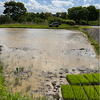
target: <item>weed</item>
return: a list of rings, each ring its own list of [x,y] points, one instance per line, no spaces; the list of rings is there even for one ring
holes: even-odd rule
[[[28,92],[31,88],[31,86],[27,86],[26,88],[26,92]]]
[[[14,86],[19,85],[21,85],[20,81],[19,83],[19,78],[16,77],[15,79]]]
[[[19,69],[22,73],[24,71],[24,67],[20,67]]]

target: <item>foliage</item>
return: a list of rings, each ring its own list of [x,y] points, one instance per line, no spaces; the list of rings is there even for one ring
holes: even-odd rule
[[[44,22],[44,19],[42,19],[39,17],[35,17],[33,20],[33,22],[38,23]]]
[[[20,16],[17,22],[20,23],[25,22],[26,24],[26,18],[23,14],[21,17]]]
[[[70,74],[69,76],[69,74],[66,76],[71,85],[79,85],[80,83],[80,81],[74,76],[76,75]]]
[[[73,20],[62,20],[63,25],[64,24],[75,25],[75,21]]]
[[[64,100],[74,100],[75,98],[75,96],[72,90],[72,89],[71,85],[61,85],[62,95]]]
[[[76,98],[76,100],[87,100],[87,97],[82,87],[83,86],[74,86],[73,84],[72,88]]]
[[[88,16],[87,21],[94,21],[98,19],[99,15],[99,10],[96,9],[95,6],[91,6],[87,7],[87,8],[89,12]]]
[[[98,80],[94,77],[93,76],[92,74],[84,74],[84,76],[88,79],[90,84],[98,84]]]
[[[12,21],[10,17],[6,15],[0,15],[0,24],[11,23]]]
[[[49,16],[48,20],[48,24],[51,24],[53,22],[57,22],[61,23],[62,19],[60,18],[50,18]]]
[[[14,21],[17,21],[20,16],[21,18],[21,16],[26,14],[27,11],[25,7],[24,8],[24,4],[20,2],[10,1],[9,2],[5,2],[4,5],[5,9],[3,13],[10,16]]]
[[[100,73],[92,73],[92,74],[98,81],[99,83],[100,81]]]
[[[83,86],[84,89],[89,99],[90,100],[99,100],[99,96],[96,91],[93,87],[94,86],[89,85],[91,86]]]
[[[81,85],[85,84],[84,85],[86,84],[89,85],[89,81],[81,74],[77,74],[79,75],[75,75],[78,80],[80,81]]]
[[[50,17],[52,18],[52,14],[48,12],[44,13],[44,18],[47,19]]]
[[[73,7],[68,9],[68,14],[69,18],[75,20],[76,21],[77,19],[80,24],[80,20],[86,20],[88,16],[88,9],[87,11],[86,7],[78,6],[80,7]]]
[[[87,23],[88,25],[88,21],[96,21],[98,19],[99,15],[99,10],[94,7],[96,6],[92,6],[84,7],[80,6],[78,7],[73,7],[68,9],[68,16],[69,18],[74,20],[78,23],[80,24],[80,21],[83,20],[87,21],[86,25]],[[85,24],[85,23],[84,22],[84,24]]]
[[[95,85],[94,87],[100,97],[100,85]]]
[[[56,13],[57,17],[64,19],[66,19],[67,15],[67,13],[65,12],[58,12]]]

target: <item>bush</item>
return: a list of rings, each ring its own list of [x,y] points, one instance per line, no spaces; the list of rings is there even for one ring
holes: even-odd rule
[[[64,24],[75,25],[75,21],[73,20],[62,20],[63,25]]]
[[[51,24],[53,22],[57,22],[61,23],[62,21],[62,19],[60,18],[53,18],[49,17],[48,20],[48,24]]]
[[[45,22],[45,20],[40,18],[41,17],[36,17],[31,21],[37,23]]]
[[[32,22],[32,18],[30,16],[26,16],[28,17],[26,18],[27,22]]]
[[[5,15],[0,15],[0,24],[11,23],[12,21],[12,20],[9,16]]]
[[[23,14],[20,18],[19,16],[18,23],[20,23],[25,22],[26,24],[26,18]]]

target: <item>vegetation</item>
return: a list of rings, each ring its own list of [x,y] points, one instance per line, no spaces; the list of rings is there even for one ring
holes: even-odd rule
[[[3,13],[7,15],[9,15],[9,17],[10,17],[14,20],[12,21],[16,21],[20,18],[19,17],[26,14],[27,10],[24,6],[24,4],[20,2],[10,1],[9,2],[5,2],[4,5],[5,9]]]
[[[98,84],[99,83],[99,79],[98,81],[95,77],[94,78],[92,74],[84,74],[84,76],[88,79],[90,84]]]
[[[18,92],[14,94],[10,92],[8,88],[6,87],[5,82],[5,77],[3,75],[3,65],[0,61],[0,100],[49,100],[51,99],[46,96],[40,97],[32,97],[34,96],[30,97],[28,95],[24,96],[23,96],[21,92]],[[17,78],[15,78],[15,84],[13,85],[18,85],[19,83],[19,79]],[[26,92],[27,92],[30,87],[28,87]]]
[[[75,75],[75,77],[80,81],[81,85],[85,84],[84,85],[86,84],[89,85],[89,80],[88,80],[81,74]]]
[[[80,81],[74,76],[76,75],[71,74],[69,75],[68,73],[67,78],[68,80],[71,85],[80,85]]]
[[[75,75],[71,74],[69,74],[66,76],[68,80],[70,83],[70,85],[61,85],[62,95],[64,100],[99,100],[100,92],[100,85],[95,85],[98,83],[99,79],[99,73],[93,73],[91,74],[83,74],[85,75],[79,74]],[[74,82],[77,81],[78,78],[79,82]],[[70,96],[72,93],[72,97],[70,97]],[[71,93],[70,95],[70,90],[71,92]],[[96,78],[97,76],[97,80]],[[83,85],[80,85],[81,84]],[[91,85],[92,84],[94,85]]]
[[[89,100],[99,100],[99,96],[96,91],[93,87],[94,86],[89,85],[91,86],[83,86],[84,89],[87,95]]]
[[[100,97],[100,86],[99,85],[95,85],[94,87]]]
[[[72,88],[76,98],[76,100],[88,100],[86,95],[82,87],[83,86],[72,86]]]
[[[75,96],[72,89],[71,85],[61,85],[61,87],[63,98],[65,100],[74,100],[75,98]]]
[[[69,18],[74,20],[77,22],[75,23],[81,24],[83,23],[81,23],[82,21],[83,20],[87,21],[87,25],[88,23],[88,21],[96,21],[98,18],[99,20],[99,10],[95,8],[95,6],[84,7],[80,6],[78,7],[73,7],[68,9],[68,14]],[[99,22],[98,23],[99,25]]]
[[[100,73],[92,73],[92,74],[100,83]]]
[[[83,28],[85,27],[80,27],[79,30],[86,34],[88,38],[91,43],[91,45],[93,45],[97,54],[99,55],[100,53],[100,48],[98,42],[87,32],[82,30],[82,28]]]
[[[69,74],[66,76],[68,80],[71,85],[85,85],[94,84],[92,85],[97,84],[99,84],[99,78],[98,77],[99,73],[94,73],[92,74],[83,74],[85,75],[79,74],[77,75]],[[95,76],[95,77],[94,78],[94,76]],[[98,78],[95,78],[96,77]]]

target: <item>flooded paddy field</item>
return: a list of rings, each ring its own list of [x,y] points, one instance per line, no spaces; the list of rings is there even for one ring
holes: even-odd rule
[[[99,62],[93,49],[88,40],[87,36],[82,33],[78,31],[74,31],[62,29],[33,29],[13,28],[1,28],[0,31],[0,45],[3,45],[2,50],[0,55],[0,59],[4,64],[4,74],[6,78],[7,84],[7,86],[11,88],[12,92],[16,92],[20,90],[21,90],[23,94],[29,93],[27,94],[42,95],[46,95],[44,94],[53,95],[61,92],[60,89],[60,85],[63,84],[69,84],[66,80],[66,74],[70,74],[71,73],[73,74],[97,71],[99,66]]]

